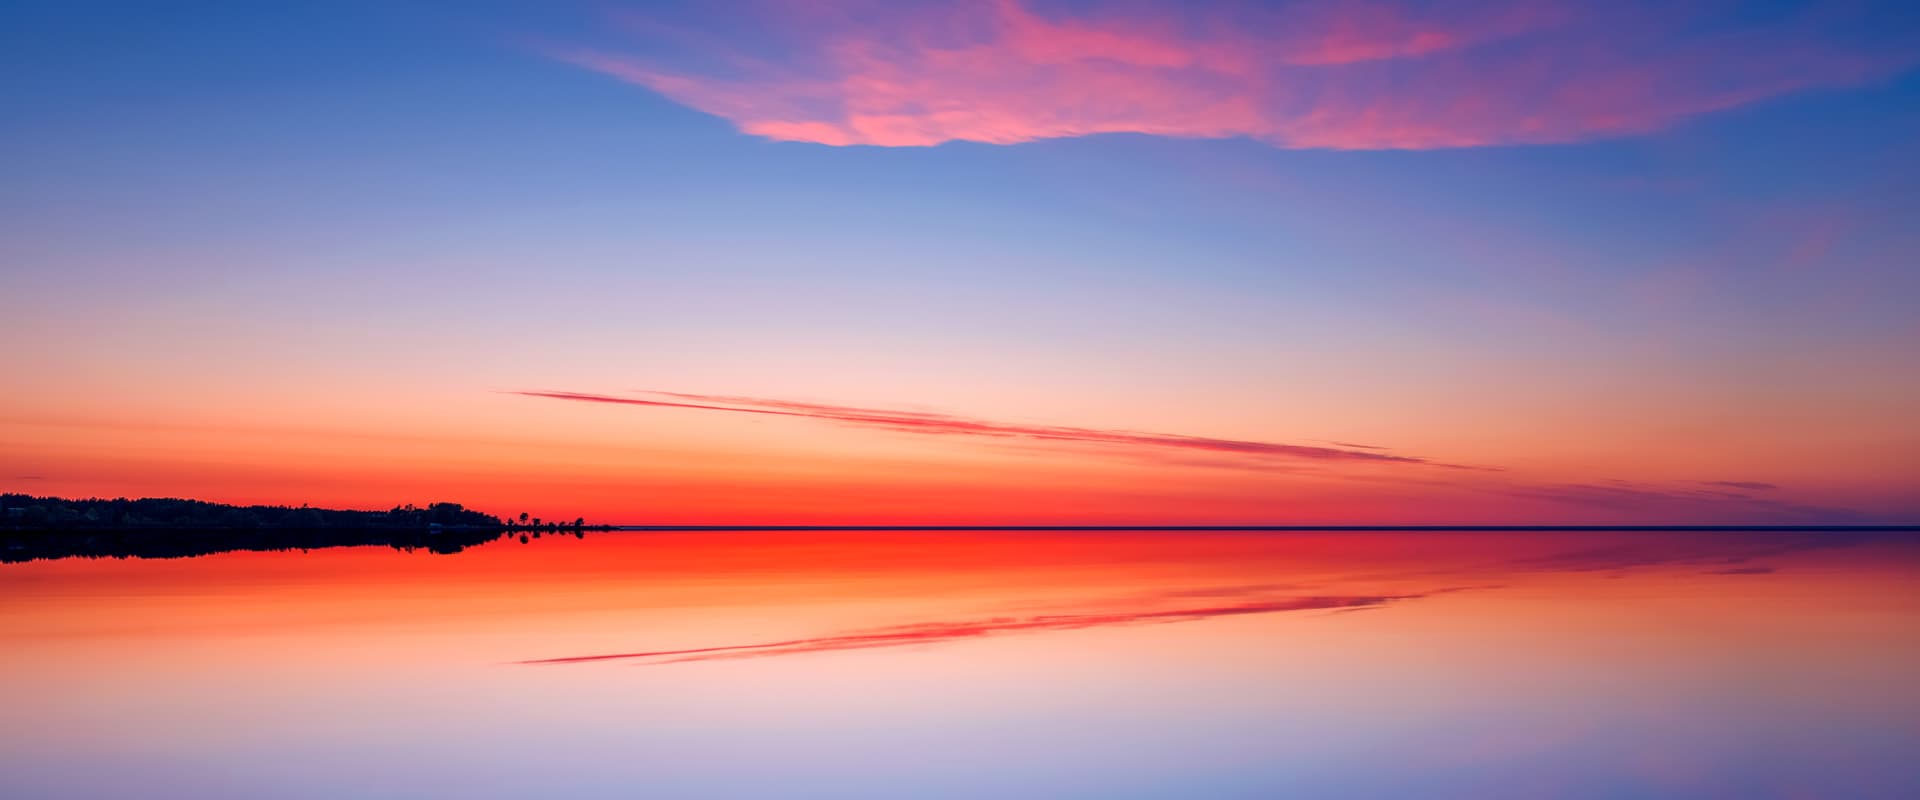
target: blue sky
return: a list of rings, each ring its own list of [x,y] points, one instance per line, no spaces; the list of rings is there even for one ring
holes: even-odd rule
[[[1293,122],[1266,110],[1208,137],[1149,98],[1190,78],[1132,54],[1233,52],[1203,15],[1151,4],[906,5],[867,21],[851,13],[796,21],[776,3],[739,4],[726,16],[689,4],[200,4],[24,3],[1,12],[2,288],[17,308],[0,330],[25,347],[24,366],[51,379],[0,407],[15,425],[76,413],[101,426],[241,401],[258,382],[293,388],[312,375],[403,387],[388,398],[339,397],[341,429],[376,427],[431,413],[420,384],[471,391],[668,389],[865,404],[921,404],[965,413],[1213,435],[1378,438],[1453,462],[1485,457],[1552,481],[1747,479],[1808,486],[1807,503],[1896,513],[1920,466],[1920,435],[1901,409],[1920,399],[1914,212],[1920,114],[1911,45],[1920,27],[1904,4],[1485,5],[1479,17],[1426,3],[1367,5],[1452,33],[1455,49],[1411,51],[1393,24],[1365,43],[1273,41],[1310,59],[1386,47],[1380,65],[1282,66],[1278,75],[1360,75],[1318,88],[1322,100],[1371,88],[1375,107],[1428,114],[1374,72],[1417,86],[1425,73],[1477,80],[1539,36],[1601,54],[1557,66],[1632,97],[1620,109],[1686,108],[1619,131],[1550,125],[1553,141],[1463,114],[1477,88],[1418,123],[1453,128],[1466,147],[1354,128],[1355,150],[1289,145]],[[935,146],[837,145],[857,119],[787,119],[780,92],[831,92],[875,77],[953,90],[999,119],[990,129],[915,118],[913,136],[949,137]],[[1041,52],[1034,98],[1094,76],[1128,102],[1119,107],[1006,96],[1007,60]],[[12,455],[111,489],[122,473],[49,445]],[[1698,68],[1672,84],[1602,80],[1609,69],[1670,57]],[[920,32],[951,13],[989,22],[972,50]],[[639,84],[567,60],[584,47],[650,70]],[[1785,87],[1726,53],[1822,76],[1819,86]],[[187,375],[221,401],[145,382],[155,374]],[[1305,4],[1232,7],[1237,15],[1301,13]],[[817,60],[882,42],[869,61]],[[824,94],[821,109],[875,102]],[[1642,468],[1604,443],[1640,446]],[[1311,20],[1362,6],[1321,2]],[[253,423],[279,424],[260,397]],[[1529,11],[1508,32],[1500,9]]]

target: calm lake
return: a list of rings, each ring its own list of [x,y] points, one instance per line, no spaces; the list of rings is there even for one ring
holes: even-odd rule
[[[1920,789],[1920,537],[1911,534],[1654,533],[845,532],[552,533],[524,544],[507,538],[448,555],[370,546],[154,560],[62,559],[0,565],[0,795],[10,798],[1041,797],[1153,798],[1718,797],[1918,798]]]

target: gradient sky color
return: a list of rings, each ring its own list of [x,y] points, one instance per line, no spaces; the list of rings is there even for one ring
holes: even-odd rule
[[[1320,0],[1264,3],[1083,2],[803,3],[709,3],[10,3],[0,20],[0,340],[9,344],[0,399],[0,491],[374,507],[448,499],[496,512],[661,523],[1875,523],[1920,519],[1920,142],[1920,12],[1909,3]]]

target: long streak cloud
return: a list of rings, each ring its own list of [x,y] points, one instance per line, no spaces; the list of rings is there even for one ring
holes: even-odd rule
[[[1439,463],[1423,458],[1369,450],[1109,429],[1009,423],[935,413],[853,407],[762,398],[646,391],[644,398],[562,391],[516,391],[511,394],[548,399],[670,409],[685,409],[815,419],[846,425],[928,435],[982,437],[1082,444],[1118,448],[1199,451],[1251,459],[1278,459],[1345,462],[1357,464],[1418,465],[1472,469],[1486,469]]]

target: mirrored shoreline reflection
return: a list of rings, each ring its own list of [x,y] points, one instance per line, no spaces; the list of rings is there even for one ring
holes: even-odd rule
[[[87,559],[152,559],[185,558],[235,552],[289,552],[341,547],[388,547],[403,551],[421,551],[451,555],[471,547],[520,534],[500,529],[308,529],[265,528],[259,529],[136,529],[53,531],[0,531],[0,563],[76,558]]]

